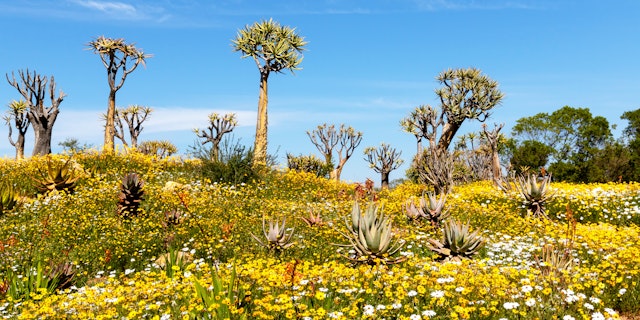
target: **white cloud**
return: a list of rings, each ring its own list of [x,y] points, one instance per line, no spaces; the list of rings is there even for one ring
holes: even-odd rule
[[[488,10],[511,9],[529,9],[534,8],[528,0],[488,1],[464,0],[413,0],[418,9],[427,11],[446,10],[466,10],[471,9]]]
[[[197,127],[204,128],[208,125],[208,115],[214,111],[220,114],[235,113],[238,121],[238,126],[249,126],[254,125],[256,117],[256,112],[252,111],[222,110],[194,109],[178,107],[180,108],[155,108],[144,125],[145,129],[143,132],[154,133],[178,131],[186,130],[190,131]]]
[[[138,15],[138,12],[134,6],[121,2],[103,1],[81,0],[74,0],[73,2],[81,6],[88,8],[97,10],[112,15],[121,15],[134,16]]]

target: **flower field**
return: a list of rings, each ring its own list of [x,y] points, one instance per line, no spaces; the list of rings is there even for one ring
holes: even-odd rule
[[[556,196],[546,206],[550,221],[530,218],[518,193],[505,194],[487,181],[456,187],[445,202],[451,218],[466,222],[485,239],[485,246],[475,258],[442,263],[429,247],[429,239],[442,239],[442,230],[424,222],[409,220],[405,214],[406,201],[420,197],[427,188],[410,182],[376,194],[376,203],[392,221],[393,239],[403,246],[395,256],[406,257],[396,264],[358,264],[347,258],[354,253],[345,234],[355,198],[359,197],[354,185],[327,180],[311,174],[288,171],[266,172],[259,182],[234,186],[210,181],[200,175],[196,161],[160,160],[134,155],[74,155],[74,168],[81,176],[72,192],[55,192],[37,195],[32,181],[46,168],[48,158],[34,158],[24,161],[0,160],[0,179],[12,183],[23,196],[19,206],[0,215],[0,317],[12,319],[63,318],[68,319],[505,319],[614,319],[637,314],[640,308],[640,183],[592,185],[550,184]],[[118,195],[124,175],[136,171],[144,182],[144,197],[136,216],[126,218],[118,214]],[[294,245],[282,250],[269,250],[253,238],[263,239],[263,221],[284,219]],[[323,221],[309,224],[301,218],[318,215]],[[564,256],[568,258],[563,269],[555,263]]]

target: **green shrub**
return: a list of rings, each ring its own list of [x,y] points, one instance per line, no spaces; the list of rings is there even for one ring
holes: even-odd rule
[[[306,155],[295,156],[289,153],[287,155],[287,164],[289,169],[304,172],[312,173],[319,177],[328,177],[333,167],[332,163],[327,163],[313,155],[304,156]]]
[[[200,168],[201,176],[215,182],[229,183],[235,185],[251,182],[259,178],[259,172],[252,167],[253,157],[253,150],[240,144],[240,140],[224,139],[219,152],[219,159],[210,159],[211,149],[200,145],[192,148],[192,154],[203,162]]]

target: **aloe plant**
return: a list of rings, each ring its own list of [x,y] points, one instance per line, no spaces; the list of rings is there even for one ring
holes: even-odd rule
[[[356,252],[355,257],[346,257],[355,262],[363,262],[373,264],[380,262],[386,264],[392,264],[404,261],[407,257],[392,257],[403,247],[402,243],[397,242],[393,242],[392,224],[389,217],[378,211],[378,206],[373,203],[369,203],[364,213],[361,213],[359,205],[355,200],[351,215],[351,222],[345,217],[345,222],[348,232],[343,234],[349,241],[351,246]]]
[[[484,247],[485,241],[478,231],[471,232],[469,224],[463,224],[458,221],[448,221],[444,224],[443,233],[443,238],[442,242],[434,239],[429,239],[429,249],[441,255],[439,260],[448,261],[459,261],[463,259],[469,259],[478,254],[480,250]]]
[[[522,176],[519,177],[516,182],[517,189],[524,198],[528,209],[534,217],[537,217],[543,219],[549,219],[545,212],[545,206],[548,201],[553,198],[554,194],[550,190],[550,184],[551,176],[544,176],[538,184],[536,175],[528,175],[526,179]]]
[[[0,215],[4,213],[13,209],[18,203],[19,198],[17,193],[12,185],[6,183],[1,185],[0,186]]]
[[[274,251],[279,252],[290,247],[295,244],[291,241],[294,231],[295,230],[291,230],[291,232],[287,233],[286,228],[286,218],[283,218],[281,225],[279,222],[269,221],[269,226],[267,231],[264,217],[262,223],[262,228],[264,236],[266,239],[266,241],[261,241],[258,237],[253,234],[251,234],[254,239],[263,246],[269,249]]]
[[[40,178],[32,178],[38,191],[42,193],[48,193],[56,190],[60,191],[64,190],[70,193],[73,193],[77,180],[78,180],[82,177],[82,173],[75,169],[71,157],[62,164],[53,163],[50,157],[47,160],[47,170],[45,171],[40,170]]]
[[[309,216],[307,217],[300,217],[301,221],[302,220],[310,227],[318,226],[323,224],[323,221],[321,216],[320,213],[314,214],[312,210],[310,208]]]
[[[433,227],[440,227],[442,221],[448,218],[450,214],[445,209],[445,205],[447,194],[443,193],[437,198],[433,192],[428,192],[426,199],[424,195],[420,198],[417,207],[413,200],[408,200],[405,205],[405,212],[408,218],[413,221],[424,219],[428,219]]]

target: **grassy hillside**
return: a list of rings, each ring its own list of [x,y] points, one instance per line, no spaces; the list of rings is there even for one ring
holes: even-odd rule
[[[457,262],[442,262],[439,255],[429,249],[429,239],[442,240],[442,230],[425,221],[411,221],[405,215],[406,200],[419,198],[427,187],[409,183],[375,194],[376,203],[392,224],[393,242],[403,246],[392,258],[406,257],[397,264],[351,262],[354,253],[346,234],[355,198],[364,209],[368,196],[356,191],[356,187],[297,172],[270,172],[254,183],[232,185],[210,181],[197,161],[159,160],[141,156],[75,155],[69,168],[80,176],[73,191],[38,194],[33,178],[41,177],[49,161],[62,161],[61,157],[0,161],[0,179],[18,190],[22,197],[19,206],[0,215],[0,315],[9,318],[34,318],[225,319],[459,319],[606,319],[637,311],[640,298],[640,244],[640,184],[579,185],[551,183],[556,195],[547,206],[548,222],[528,217],[519,194],[505,194],[486,181],[457,187],[447,198],[446,207],[452,219],[466,222],[483,236],[486,244],[477,256]],[[144,182],[144,196],[137,216],[118,215],[118,199],[123,177],[135,171]],[[263,222],[284,219],[293,244],[285,250],[271,250],[260,245],[254,236],[264,243]],[[320,215],[322,222],[311,226],[301,218]]]

